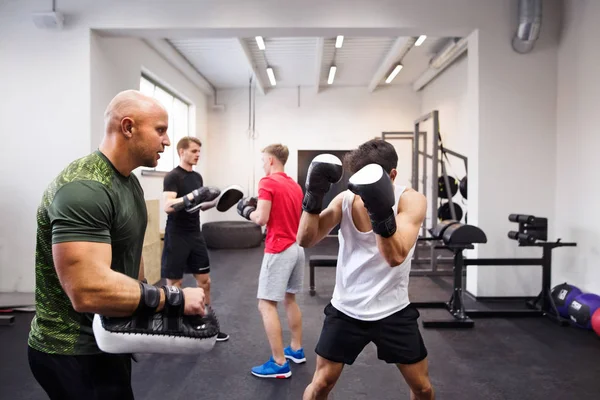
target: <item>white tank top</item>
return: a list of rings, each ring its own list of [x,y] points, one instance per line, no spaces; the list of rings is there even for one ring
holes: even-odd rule
[[[352,214],[352,206],[355,195],[348,189],[343,196],[341,224],[338,234],[339,242],[339,248],[336,272],[336,283],[331,303],[338,310],[353,318],[366,321],[380,320],[406,307],[409,303],[408,293],[409,275],[411,267],[411,262],[415,246],[413,246],[403,263],[395,267],[390,267],[378,250],[376,239],[376,235],[372,230],[367,232],[360,232],[354,224]],[[395,201],[393,209],[397,215],[397,206],[400,196],[407,187],[395,185]]]

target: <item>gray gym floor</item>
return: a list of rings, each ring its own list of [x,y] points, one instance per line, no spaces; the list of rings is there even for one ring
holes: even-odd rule
[[[262,247],[248,250],[211,251],[214,307],[219,316],[223,330],[232,336],[228,342],[218,343],[213,351],[200,358],[191,356],[141,356],[133,371],[133,386],[138,399],[300,399],[313,374],[315,362],[314,348],[320,331],[324,308],[333,290],[335,269],[321,268],[317,270],[317,296],[308,296],[308,267],[305,278],[306,291],[298,297],[304,316],[304,339],[308,362],[302,365],[292,365],[293,376],[287,380],[264,380],[252,376],[249,371],[252,366],[264,362],[269,356],[269,349],[256,306],[255,293],[262,252]],[[592,333],[568,327],[558,327],[547,318],[476,320],[474,330],[421,330],[429,351],[430,374],[439,399],[447,400],[488,399],[597,399],[600,392],[600,339]],[[370,344],[360,356],[354,365],[346,367],[330,399],[359,399],[380,400],[409,399],[408,391],[396,368],[377,361],[375,348]],[[13,326],[0,328],[0,399],[41,399],[45,396],[29,372],[26,354],[26,341],[32,313],[19,313]],[[413,301],[448,300],[451,285],[447,279],[411,278],[410,294]],[[309,249],[306,254],[335,254],[335,243],[329,243],[319,248]],[[421,310],[423,316],[432,311]],[[289,338],[285,324],[284,335]]]

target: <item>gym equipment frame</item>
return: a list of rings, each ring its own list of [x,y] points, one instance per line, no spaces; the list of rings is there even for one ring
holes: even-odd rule
[[[435,229],[438,222],[437,210],[438,206],[439,168],[433,166],[440,165],[446,188],[450,187],[449,181],[443,156],[452,155],[462,160],[465,166],[465,172],[468,172],[468,160],[466,156],[446,148],[441,143],[441,137],[439,131],[439,112],[435,110],[421,117],[415,121],[415,127],[413,132],[382,132],[382,139],[386,141],[399,140],[412,140],[412,165],[411,184],[414,189],[421,192],[426,197],[431,199],[430,207],[431,229]],[[432,237],[428,236],[428,230],[425,222],[413,256],[413,265],[429,265],[429,269],[411,269],[411,276],[452,276],[452,270],[439,270],[438,265],[443,264],[450,265],[453,261],[453,257],[442,256],[444,247],[438,247],[439,241]],[[419,131],[420,124],[430,119],[433,119],[433,147],[432,154],[428,154],[428,134],[424,131]],[[451,192],[447,191],[448,195],[448,200],[452,218],[457,219]],[[430,187],[428,183],[428,160],[432,160],[432,178]],[[421,176],[419,172],[419,156],[423,166]],[[422,252],[429,253],[429,257],[422,257]],[[431,188],[431,196],[427,195]],[[421,152],[421,139],[423,149]],[[419,183],[422,183],[421,191]]]
[[[537,240],[547,240],[547,219],[529,215],[511,214],[508,220],[519,223],[519,231],[509,231],[508,238],[518,241],[520,247],[541,247],[543,251],[542,258],[488,258],[466,259],[463,255],[463,250],[474,248],[473,243],[487,243],[487,238],[479,228],[454,221],[445,221],[438,225],[437,229],[430,232],[435,236],[442,237],[446,247],[454,252],[454,271],[453,294],[448,302],[418,302],[412,303],[418,308],[439,308],[446,309],[454,319],[448,320],[423,320],[423,327],[428,328],[472,328],[474,324],[473,319],[480,318],[509,318],[546,316],[563,327],[569,322],[560,316],[551,294],[552,250],[559,247],[574,247],[577,243],[567,243],[560,240],[553,242],[537,242]],[[532,301],[526,302],[528,309],[516,310],[483,310],[465,309],[463,298],[463,272],[465,267],[471,265],[484,266],[489,265],[500,266],[505,265],[542,266],[542,289],[538,296]],[[480,231],[478,240],[452,240],[452,232],[465,227]]]
[[[453,257],[442,256],[443,251],[435,248],[435,239],[431,238],[425,237],[427,232],[425,225],[422,226],[422,234],[417,243],[417,247],[413,254],[413,265],[429,265],[429,268],[412,269],[410,275],[413,276],[452,276],[452,271],[448,269],[442,270],[438,268],[438,264],[452,265]],[[382,132],[382,139],[386,141],[405,140],[411,141],[411,146],[414,139],[414,132],[406,131],[401,132]],[[423,194],[427,197],[427,157],[432,157],[425,152],[421,152],[423,159],[423,180],[424,190]],[[419,132],[424,144],[427,145],[427,132]],[[423,257],[423,253],[428,253],[429,257]],[[433,190],[437,190],[434,184]],[[438,218],[434,214],[433,218]],[[414,152],[414,144],[412,147]]]
[[[459,153],[446,148],[441,144],[441,137],[439,129],[439,113],[437,109],[418,118],[414,124],[412,162],[412,187],[416,190],[431,198],[430,208],[431,221],[431,225],[430,229],[435,229],[437,223],[439,172],[437,167],[432,167],[431,191],[431,195],[428,196],[427,183],[427,159],[432,159],[432,166],[440,165],[443,179],[446,188],[450,188],[450,185],[443,156],[449,154],[461,159],[465,165],[465,171],[468,176],[468,158]],[[420,124],[427,121],[432,118],[433,140],[433,146],[431,154],[428,153],[427,135],[421,135],[419,130]],[[451,216],[453,220],[457,220],[452,194],[446,189]],[[419,175],[419,156],[422,156],[423,168],[422,188],[421,190]],[[423,146],[423,150],[421,152],[420,139],[424,137]],[[426,228],[424,225],[422,237],[426,237]],[[441,150],[442,156],[439,155]]]

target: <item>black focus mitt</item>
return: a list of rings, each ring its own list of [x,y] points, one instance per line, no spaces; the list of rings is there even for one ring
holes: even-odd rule
[[[173,286],[165,286],[159,288],[140,282],[141,292],[140,304],[134,315],[130,317],[107,317],[96,314],[93,320],[93,332],[99,348],[106,353],[124,354],[135,353],[184,354],[196,354],[208,352],[214,347],[219,329],[219,323],[213,311],[208,308],[205,316],[188,316],[183,314],[185,301],[183,292],[180,288]],[[160,289],[165,292],[165,306],[160,312],[156,312],[160,299]]]

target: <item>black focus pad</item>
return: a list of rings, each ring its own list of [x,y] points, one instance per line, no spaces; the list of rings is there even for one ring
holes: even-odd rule
[[[225,212],[238,203],[238,202],[243,196],[243,192],[239,186],[234,185],[227,188],[222,192],[217,202],[216,209],[221,212]]]

